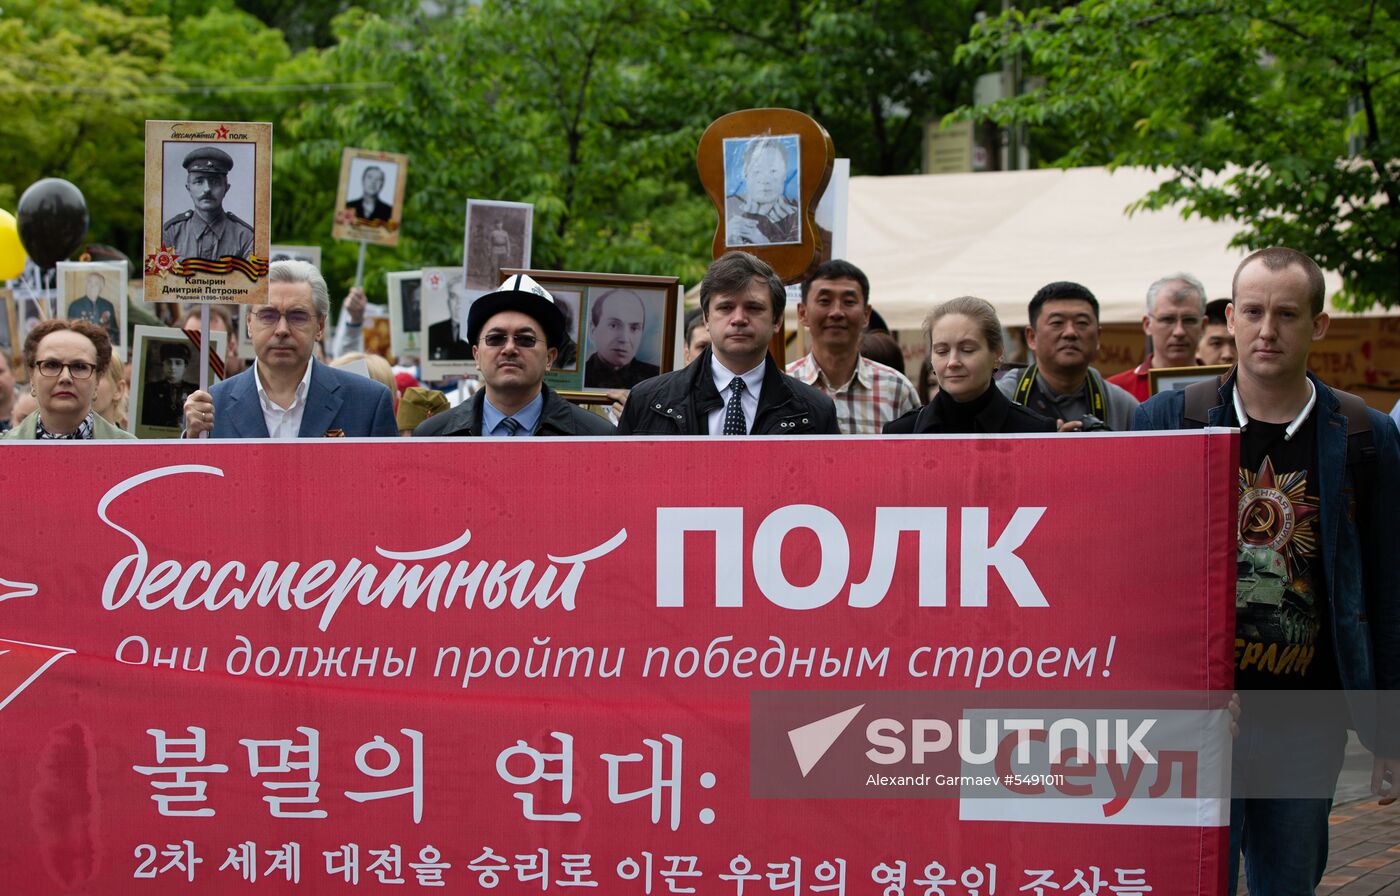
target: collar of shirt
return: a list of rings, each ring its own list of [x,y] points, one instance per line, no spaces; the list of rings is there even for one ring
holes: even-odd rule
[[[47,440],[89,440],[93,438],[93,418],[90,412],[80,423],[78,427],[74,432],[67,434],[55,434],[46,430],[42,423],[42,417],[36,418],[35,425],[36,439]]]
[[[832,386],[811,352],[791,367],[788,373],[807,384],[815,386],[830,394],[844,393],[858,382],[867,392],[873,389],[874,370],[870,360],[858,354],[856,365],[850,380],[838,386]]]
[[[711,435],[720,435],[723,431],[724,419],[728,402],[731,396],[730,384],[736,378],[735,374],[724,367],[712,353],[711,358],[711,374],[716,389],[719,393],[723,403],[708,415],[707,428]],[[739,397],[746,421],[746,430],[752,430],[756,415],[765,372],[766,358],[755,367],[739,376],[745,383],[745,392]]]
[[[256,390],[270,438],[297,438],[305,410],[305,403],[313,368],[316,363],[314,357],[309,359],[303,378],[297,385],[292,404],[284,409],[269,397],[261,380],[256,360],[253,366]]]
[[[510,415],[520,426],[518,436],[532,436],[541,417],[544,399],[542,390],[532,401],[519,411]],[[482,434],[492,436],[503,437],[511,435],[500,427],[501,422],[508,416],[493,406],[488,396],[483,395]]]

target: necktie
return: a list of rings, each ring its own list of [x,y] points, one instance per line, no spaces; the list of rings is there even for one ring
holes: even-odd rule
[[[731,394],[727,404],[722,435],[747,435],[747,426],[741,400],[741,397],[745,390],[745,381],[741,378],[736,376],[731,382],[729,387]]]
[[[521,424],[512,417],[504,417],[499,426],[504,429],[507,437],[512,437],[517,435],[521,428]]]

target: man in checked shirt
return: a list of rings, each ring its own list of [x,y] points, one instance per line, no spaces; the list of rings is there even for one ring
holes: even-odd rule
[[[861,337],[870,319],[869,282],[863,271],[846,261],[833,259],[820,264],[802,284],[802,299],[798,307],[799,323],[810,331],[811,352],[786,367],[786,373],[828,395],[835,404],[841,434],[880,433],[884,424],[919,406],[916,389],[902,373],[860,355]]]

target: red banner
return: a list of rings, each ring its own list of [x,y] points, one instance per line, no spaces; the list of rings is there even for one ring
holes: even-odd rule
[[[4,490],[11,521],[0,558],[0,889],[7,893],[338,893],[366,887],[445,891],[757,894],[1213,893],[1223,881],[1225,827],[1203,791],[1180,786],[1189,813],[1156,812],[1144,793],[1170,790],[1162,766],[1119,789],[1115,805],[1062,798],[1027,812],[855,767],[883,749],[917,772],[928,728],[867,717],[878,696],[941,692],[1214,691],[1231,686],[1234,561],[1234,436],[1202,433],[961,439],[357,441],[251,444],[12,445]],[[868,786],[860,799],[773,793],[790,779],[794,787]],[[804,712],[822,693],[853,709]]]

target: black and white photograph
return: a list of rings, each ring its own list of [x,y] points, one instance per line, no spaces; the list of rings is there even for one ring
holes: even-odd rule
[[[387,272],[387,289],[390,330],[390,351],[395,358],[410,356],[417,357],[419,353],[421,322],[421,291],[422,271]]]
[[[725,215],[725,245],[730,247],[785,245],[802,242],[799,189],[800,169],[800,144],[797,134],[724,139]]]
[[[12,369],[18,365],[21,354],[22,341],[16,338],[18,327],[17,322],[16,305],[11,289],[0,287],[0,348]]]
[[[226,122],[146,121],[145,174],[144,258],[139,268],[144,272],[144,299],[149,302],[265,303],[270,246],[271,164],[271,124],[253,122]]]
[[[524,269],[530,267],[533,205],[525,203],[469,199],[467,204],[464,251],[467,288],[484,292],[496,289],[505,279],[503,272],[508,269]]]
[[[321,267],[322,250],[320,246],[310,245],[296,245],[274,244],[270,246],[270,262],[274,262],[286,260],[296,260],[308,262],[320,271]]]
[[[559,287],[549,290],[565,319],[564,337],[559,346],[557,355],[551,370],[572,372],[577,371],[579,360],[579,345],[582,339],[580,323],[580,309],[582,304],[583,290],[578,288]]]
[[[334,238],[390,246],[397,245],[402,216],[408,157],[401,154],[345,147],[342,154],[342,164],[337,192],[335,222],[331,233]]]
[[[163,147],[163,170],[161,216],[161,243],[183,259],[219,261],[226,257],[247,260],[254,252],[256,205],[255,176],[257,147],[250,143],[214,145],[167,140]]]
[[[585,389],[629,389],[646,379],[659,375],[666,341],[665,326],[667,304],[665,290],[624,287],[594,287],[587,290],[583,375],[582,384]]]
[[[63,317],[69,320],[85,320],[106,330],[115,355],[125,361],[126,356],[127,280],[127,265],[122,262],[57,262],[58,303]]]
[[[51,316],[51,300],[44,298],[22,298],[17,300],[18,328],[17,341],[22,345],[29,332],[43,320]]]
[[[178,328],[139,325],[134,329],[128,421],[130,429],[140,439],[178,438],[183,428],[183,406],[186,398],[199,388],[199,350],[191,335]],[[217,331],[211,333],[211,357],[224,357],[227,334]],[[210,365],[210,385],[218,381],[215,369]]]
[[[421,282],[420,359],[424,376],[427,380],[438,380],[475,371],[467,335],[467,312],[472,301],[484,294],[486,290],[467,290],[462,269],[455,267],[429,267],[423,269]]]
[[[237,356],[245,360],[251,360],[255,358],[255,351],[247,321],[247,317],[252,311],[247,305],[227,305],[225,309],[229,312],[233,328],[231,336],[235,341]]]

